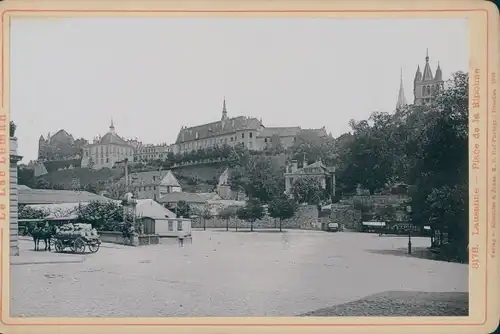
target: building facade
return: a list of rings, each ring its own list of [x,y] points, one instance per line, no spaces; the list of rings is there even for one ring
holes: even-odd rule
[[[442,71],[440,67],[439,62],[435,74],[433,75],[429,62],[428,50],[425,59],[425,64],[423,73],[421,73],[419,64],[414,78],[414,105],[423,105],[433,103],[437,94],[440,90],[444,89],[444,82],[442,78]]]
[[[239,144],[243,145],[249,149],[255,149],[257,145],[257,133],[264,127],[259,119],[242,116],[231,118],[228,117],[225,98],[224,100],[221,120],[210,123],[192,127],[182,127],[177,137],[175,144],[174,153],[178,153],[183,154],[194,150],[210,148],[226,144],[232,146]]]
[[[226,144],[230,146],[234,146],[239,144],[250,150],[263,150],[279,143],[285,149],[289,148],[294,144],[296,137],[305,131],[312,131],[325,136],[327,135],[325,128],[317,129],[302,129],[298,126],[294,127],[266,127],[257,118],[241,116],[229,118],[225,99],[223,100],[222,116],[220,121],[192,127],[182,127],[172,150],[173,153],[186,153],[194,150],[210,148]]]
[[[166,159],[169,152],[173,152],[173,149],[171,145],[167,145],[166,142],[158,145],[149,144],[145,145],[138,145],[135,150],[134,157],[134,162],[145,162],[157,160],[162,160],[162,161]]]
[[[156,201],[168,194],[175,192],[181,192],[182,188],[179,182],[170,170],[159,171],[155,171],[132,173],[129,176],[128,185],[128,189],[135,195],[137,199],[151,199]],[[126,180],[122,180],[123,183]]]
[[[335,168],[325,166],[320,160],[313,163],[309,165],[305,160],[302,168],[298,168],[298,162],[295,160],[293,160],[290,165],[286,166],[285,179],[285,193],[291,195],[293,185],[297,179],[305,177],[310,177],[318,179],[323,189],[330,189],[331,196],[335,196],[336,181],[335,178]]]
[[[83,147],[89,143],[85,140],[80,138],[80,139],[75,140],[73,136],[63,129],[61,129],[52,135],[48,133],[46,139],[42,134],[39,138],[38,149],[38,160],[41,161],[65,160],[80,159],[81,157]]]
[[[111,120],[111,124],[107,133],[102,137],[95,138],[92,144],[86,146],[83,150],[83,154],[81,166],[93,169],[112,168],[116,163],[125,159],[133,160],[135,151],[134,146],[117,135],[113,122]]]

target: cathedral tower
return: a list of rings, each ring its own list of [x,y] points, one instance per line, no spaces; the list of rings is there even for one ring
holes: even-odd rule
[[[432,103],[439,90],[444,89],[444,82],[442,79],[442,72],[439,63],[438,64],[435,75],[433,75],[429,63],[428,49],[427,51],[425,61],[425,65],[423,75],[420,71],[420,67],[418,65],[414,80],[414,105],[422,105]]]

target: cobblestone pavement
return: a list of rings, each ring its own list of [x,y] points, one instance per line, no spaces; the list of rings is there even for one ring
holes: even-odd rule
[[[304,316],[384,316],[389,314],[392,316],[468,316],[469,312],[468,303],[468,293],[464,292],[436,292],[432,293],[426,292],[398,291],[390,291],[372,295],[359,300],[318,310],[304,314]]]
[[[379,254],[371,250],[405,248],[407,243],[407,238],[386,238],[373,234],[351,233],[330,233],[311,231],[289,231],[285,233],[239,233],[220,231],[194,231],[192,243],[179,247],[175,240],[163,240],[161,245],[138,247],[104,244],[98,253],[86,255],[83,263],[32,264],[11,266],[11,316],[267,316],[294,316],[357,300],[370,295],[387,291],[468,292],[468,267],[461,264]],[[424,238],[412,238],[414,247],[426,247],[430,240]],[[391,315],[391,308],[380,306],[378,310]],[[33,247],[29,242],[21,241],[21,248]],[[53,252],[53,258],[62,256]]]

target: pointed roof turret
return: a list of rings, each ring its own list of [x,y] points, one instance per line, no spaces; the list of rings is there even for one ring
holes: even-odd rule
[[[222,116],[221,120],[223,120],[227,118],[227,114],[226,101],[224,96],[223,105]]]
[[[404,92],[403,81],[402,72],[402,68],[401,66],[400,81],[400,85],[397,103],[396,105],[396,109],[400,109],[407,105],[407,101]]]
[[[422,73],[421,73],[419,65],[418,64],[417,69],[415,75],[414,81],[420,81],[422,78]]]
[[[438,61],[438,65],[436,70],[434,79],[437,80],[441,81],[442,79],[442,70],[441,70],[439,62]]]
[[[433,80],[433,76],[429,63],[428,49],[427,48],[425,60],[426,62],[424,69],[422,81],[429,81]]]
[[[165,175],[161,181],[161,185],[165,186],[178,187],[180,188],[181,186],[178,181],[170,170],[169,169],[166,175]]]

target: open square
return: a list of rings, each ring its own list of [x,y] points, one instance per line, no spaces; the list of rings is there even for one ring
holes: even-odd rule
[[[40,256],[53,259],[54,263],[32,264],[28,262],[11,265],[11,316],[48,316],[52,317],[91,316],[109,317],[134,316],[294,316],[357,300],[371,295],[393,290],[416,292],[468,292],[468,265],[382,254],[386,250],[405,252],[407,237],[385,236],[364,233],[303,231],[229,232],[219,230],[193,231],[193,242],[180,247],[175,239],[163,239],[161,244],[139,247],[104,244],[98,253],[80,256],[69,254],[34,252],[32,242],[27,240],[20,241],[21,254],[24,258]],[[413,248],[428,247],[429,238],[412,238]],[[391,317],[397,310],[380,306],[378,312],[382,311]]]

